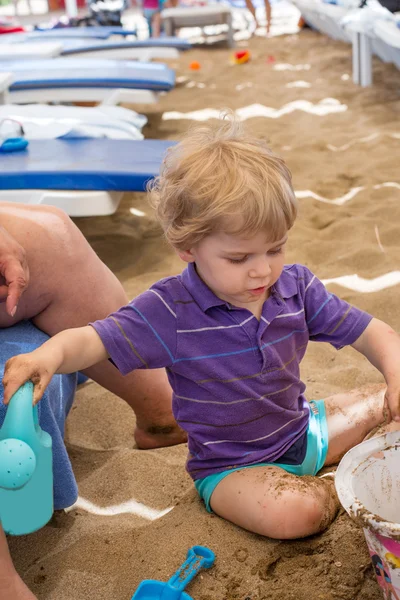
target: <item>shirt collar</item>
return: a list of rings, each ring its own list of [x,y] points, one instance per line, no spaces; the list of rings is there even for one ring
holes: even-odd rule
[[[272,290],[278,293],[281,298],[289,298],[295,296],[298,292],[297,281],[290,271],[292,265],[285,265],[285,266],[279,278],[276,282],[272,288]]]
[[[199,276],[195,267],[195,263],[189,263],[187,267],[182,273],[182,279],[183,283],[201,309],[205,312],[211,307],[224,305],[230,308],[229,303],[217,297],[207,285],[203,281]],[[285,266],[279,278],[272,288],[281,298],[290,298],[297,294],[298,290],[296,280],[289,271],[290,266]]]
[[[205,313],[211,307],[224,305],[229,307],[229,303],[217,297],[207,285],[203,281],[199,276],[196,270],[194,263],[189,263],[186,269],[182,273],[182,279],[183,283],[190,293],[196,302]]]

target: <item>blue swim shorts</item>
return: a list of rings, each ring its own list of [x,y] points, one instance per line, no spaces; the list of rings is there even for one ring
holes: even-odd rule
[[[310,418],[307,433],[307,448],[305,457],[302,463],[298,465],[290,465],[277,462],[271,463],[260,463],[231,469],[196,480],[194,483],[198,493],[203,501],[208,512],[212,512],[210,505],[210,501],[212,494],[220,481],[233,472],[249,468],[269,466],[279,467],[290,473],[300,476],[303,475],[316,475],[324,465],[328,450],[328,430],[324,400],[310,401]]]

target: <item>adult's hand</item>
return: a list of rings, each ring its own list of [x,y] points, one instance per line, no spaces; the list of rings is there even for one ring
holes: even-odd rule
[[[29,282],[29,270],[24,249],[4,228],[0,227],[0,273],[1,277],[0,288],[0,303],[5,301],[7,313],[12,317],[15,315],[19,301]]]

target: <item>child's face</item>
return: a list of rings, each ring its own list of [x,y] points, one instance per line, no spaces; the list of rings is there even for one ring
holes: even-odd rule
[[[195,262],[198,274],[213,292],[220,298],[236,306],[248,309],[253,312],[258,309],[269,296],[271,286],[275,283],[281,274],[284,264],[284,252],[287,235],[277,242],[267,242],[265,231],[248,238],[222,233],[216,233],[208,236],[189,251],[180,253],[181,258],[187,262]]]

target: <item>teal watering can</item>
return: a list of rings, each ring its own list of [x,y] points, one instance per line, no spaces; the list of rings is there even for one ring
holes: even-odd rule
[[[3,425],[0,430],[0,518],[4,531],[12,535],[21,535],[33,532],[44,526],[50,519],[53,513],[52,437],[39,427],[37,406],[32,407],[33,397],[33,386],[32,382],[27,382],[13,395],[9,403]]]

